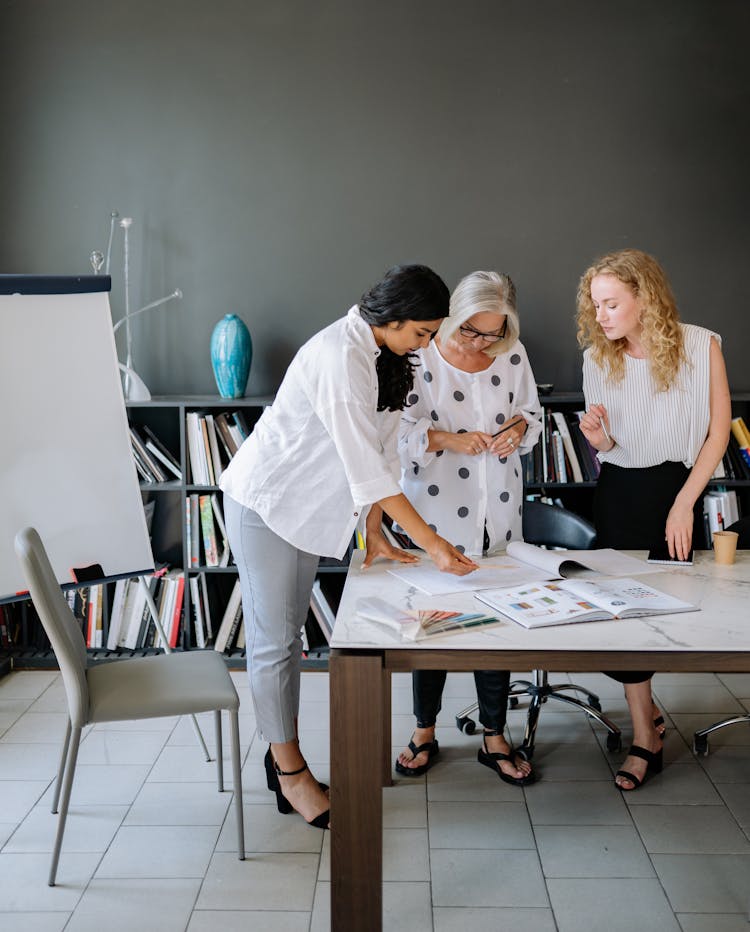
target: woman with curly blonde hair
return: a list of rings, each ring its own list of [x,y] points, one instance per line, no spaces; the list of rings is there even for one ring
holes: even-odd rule
[[[583,387],[587,411],[581,419],[581,430],[597,452],[602,465],[593,506],[598,546],[622,549],[648,549],[666,541],[670,557],[685,561],[691,548],[704,489],[727,447],[731,416],[729,389],[718,335],[701,327],[681,323],[672,291],[662,267],[652,256],[632,248],[602,256],[583,274],[578,287],[578,340],[584,350]],[[636,790],[649,774],[662,770],[663,719],[651,698],[651,672],[609,674],[623,683],[633,725],[633,745],[614,783],[622,790]]]

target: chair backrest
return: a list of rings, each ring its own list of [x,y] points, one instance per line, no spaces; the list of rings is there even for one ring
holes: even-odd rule
[[[566,509],[537,502],[528,502],[523,503],[522,523],[524,541],[532,544],[581,550],[593,548],[595,537],[595,529],[590,523],[573,512]]]
[[[15,549],[27,582],[32,601],[50,641],[62,674],[67,697],[70,717],[73,727],[83,727],[88,720],[89,708],[89,695],[86,674],[87,657],[85,641],[81,630],[68,604],[56,579],[44,546],[35,528],[28,527],[18,532],[15,539]]]

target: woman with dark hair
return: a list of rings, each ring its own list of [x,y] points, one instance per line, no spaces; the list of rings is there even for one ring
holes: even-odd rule
[[[731,417],[730,396],[719,336],[704,328],[681,322],[668,277],[655,258],[637,249],[625,249],[601,257],[583,274],[578,287],[578,340],[584,350],[583,387],[587,410],[580,423],[582,432],[597,452],[602,465],[594,500],[594,517],[598,546],[622,549],[648,549],[665,541],[671,558],[686,559],[699,524],[701,496],[727,446]],[[632,671],[607,674],[623,683],[633,727],[633,743],[614,784],[624,792],[639,788],[649,774],[662,770],[664,719],[652,699],[650,671]]]
[[[239,571],[246,631],[248,673],[259,735],[270,743],[265,759],[268,788],[275,793],[280,813],[297,811],[311,824],[326,829],[329,819],[327,789],[314,780],[300,751],[297,730],[303,628],[319,556],[343,557],[360,518],[375,504],[367,521],[368,550],[365,566],[378,555],[411,563],[417,558],[387,544],[380,530],[381,509],[399,523],[443,571],[463,576],[477,566],[427,525],[401,492],[397,439],[401,413],[413,382],[411,354],[429,343],[448,311],[449,293],[441,278],[424,265],[394,266],[347,314],[311,338],[296,354],[275,397],[221,478],[228,536]]]

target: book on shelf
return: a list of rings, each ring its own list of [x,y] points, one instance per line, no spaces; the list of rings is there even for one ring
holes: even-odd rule
[[[742,417],[736,417],[731,420],[731,431],[732,435],[736,441],[740,457],[745,464],[750,468],[750,433]]]
[[[123,615],[125,606],[125,597],[129,581],[128,579],[118,579],[115,584],[113,600],[110,616],[107,643],[106,645],[108,650],[115,650],[118,645],[118,640],[123,619]]]
[[[206,629],[203,611],[202,600],[202,595],[198,575],[190,576],[189,583],[192,610],[193,612],[193,630],[195,643],[198,648],[205,648],[206,644]]]
[[[206,637],[207,643],[212,643],[214,636],[214,632],[208,593],[207,579],[205,573],[199,573],[200,586],[203,599],[202,603],[204,620],[206,631]]]
[[[570,579],[533,583],[523,586],[476,592],[475,598],[514,622],[527,628],[534,628],[579,622],[623,619],[695,611],[699,608],[633,579],[621,578],[617,579]]]
[[[196,485],[210,485],[208,467],[207,450],[204,440],[203,428],[198,412],[191,411],[186,413],[186,429],[188,444],[188,456],[192,482]]]
[[[707,545],[711,546],[713,532],[724,530],[739,519],[739,510],[736,492],[732,490],[713,490],[704,495],[703,506],[704,526],[706,531]]]
[[[190,532],[188,554],[191,568],[197,568],[200,564],[200,559],[202,532],[200,521],[200,506],[198,493],[191,493],[189,496]]]
[[[434,609],[402,609],[378,597],[359,598],[355,604],[355,615],[359,618],[385,627],[394,632],[402,639],[408,641],[417,641],[438,636],[462,631],[479,629],[498,624],[501,619],[483,612],[467,613]]]
[[[151,482],[163,482],[167,480],[167,476],[158,460],[151,453],[148,449],[144,440],[136,427],[130,425],[130,438],[136,464],[141,466],[148,478],[144,481]]]
[[[570,474],[569,478],[574,482],[584,482],[581,466],[579,462],[577,453],[574,447],[568,423],[564,414],[558,411],[553,411],[552,416],[556,424],[564,449],[567,462],[570,467]]]
[[[201,456],[205,465],[207,485],[215,485],[217,481],[214,474],[209,442],[208,429],[205,415],[198,415],[198,421],[201,433],[202,445]]]
[[[218,555],[218,566],[225,567],[229,565],[230,557],[231,553],[220,501],[217,493],[212,493],[210,497],[215,523],[221,537],[220,552]]]
[[[159,620],[170,648],[175,648],[178,642],[184,603],[184,596],[185,575],[182,570],[175,569],[168,572],[161,578],[160,595],[158,610]],[[146,646],[148,641],[153,641],[154,646],[163,648],[164,644],[158,632],[151,632],[150,638],[143,636],[141,646]]]
[[[223,412],[215,415],[213,420],[218,431],[218,435],[223,444],[229,460],[235,455],[239,447],[230,428],[229,419],[227,414]]]
[[[213,415],[206,413],[205,418],[206,430],[214,480],[213,484],[218,484],[220,478],[224,468],[220,453],[219,442]]]
[[[215,640],[214,649],[221,652],[230,649],[242,618],[242,607],[240,581],[236,580],[227,603]]]
[[[200,520],[204,549],[205,565],[211,567],[215,567],[219,566],[219,558],[215,524],[213,514],[213,508],[210,494],[203,494],[199,496],[199,506]]]
[[[177,459],[147,425],[141,425],[140,429],[143,433],[145,446],[152,455],[178,480],[182,481],[182,473],[178,459]]]

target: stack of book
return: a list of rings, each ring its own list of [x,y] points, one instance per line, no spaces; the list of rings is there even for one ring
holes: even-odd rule
[[[750,480],[750,433],[742,417],[735,417],[731,423],[731,433],[727,449],[723,458],[724,473],[726,478],[737,480]]]
[[[526,485],[537,485],[556,482],[565,483],[595,481],[599,475],[600,465],[596,452],[581,432],[579,423],[582,412],[564,412],[545,409],[543,416],[543,432],[539,442],[523,459],[524,481]]]
[[[215,640],[214,649],[221,652],[229,652],[235,647],[241,648],[244,644],[244,632],[242,628],[242,619],[243,615],[242,608],[240,583],[238,578],[235,583],[227,603]]]
[[[249,434],[249,429],[241,411],[219,413],[215,415],[196,411],[186,413],[186,422],[189,469],[192,483],[196,485],[216,486],[224,469]]]
[[[178,461],[169,450],[146,425],[130,426],[130,433],[131,445],[136,468],[141,479],[148,483],[164,482],[176,480],[181,481],[182,475]]]
[[[196,569],[201,566],[216,567],[225,567],[229,565],[231,556],[220,500],[217,493],[190,493],[186,498],[186,543],[190,569]]]
[[[163,642],[158,632],[147,601],[146,589],[138,577],[116,581],[106,646],[108,650],[123,648],[132,650],[150,647],[163,647]],[[182,570],[161,571],[148,579],[148,587],[157,609],[159,620],[170,647],[175,648],[179,641],[183,611],[185,575]],[[101,646],[101,644],[91,644],[87,646]]]
[[[703,499],[703,521],[707,547],[712,548],[712,537],[713,533],[727,528],[738,520],[740,516],[736,492],[732,490],[716,489],[706,494]]]

